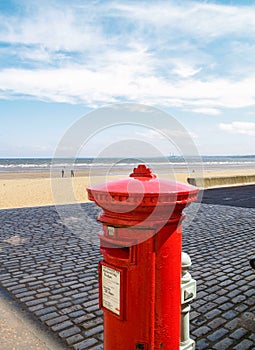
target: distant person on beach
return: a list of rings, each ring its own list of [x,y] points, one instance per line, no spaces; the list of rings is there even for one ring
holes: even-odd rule
[[[74,177],[74,172],[75,171],[71,170],[71,177]]]
[[[64,176],[64,170],[62,168],[62,170],[61,174],[63,179]]]

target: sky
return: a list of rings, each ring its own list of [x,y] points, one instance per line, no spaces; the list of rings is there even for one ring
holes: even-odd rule
[[[52,157],[65,134],[79,119],[103,107],[117,104],[128,103],[151,106],[171,115],[186,129],[201,155],[234,155],[255,154],[255,20],[255,1],[156,1],[122,1],[46,0],[41,2],[30,0],[0,0],[0,157]],[[171,153],[172,147],[160,136],[160,122],[157,130],[131,125],[117,127],[95,134],[81,156],[96,156],[99,141],[102,149],[112,144],[114,139],[124,140],[131,135],[137,139],[142,136],[143,141],[160,149],[165,154]]]

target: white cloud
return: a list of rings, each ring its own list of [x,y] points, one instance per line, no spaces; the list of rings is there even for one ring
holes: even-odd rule
[[[135,134],[135,135],[140,138],[145,138],[145,140],[149,139],[150,140],[158,141],[159,139],[164,140],[166,139],[166,135],[165,137],[159,130],[149,129],[146,129],[138,131],[136,129]]]
[[[189,109],[197,113],[215,115],[220,113],[220,108],[239,108],[255,105],[255,76],[253,62],[250,70],[246,69],[246,75],[229,76],[221,72],[217,64],[218,51],[212,54],[206,44],[218,38],[224,38],[229,34],[233,35],[235,42],[240,36],[254,37],[255,31],[254,13],[255,6],[228,6],[190,1],[177,4],[173,2],[112,2],[108,1],[98,2],[75,2],[71,7],[69,2],[44,2],[40,4],[28,1],[29,5],[22,16],[14,13],[10,16],[0,15],[0,40],[10,46],[9,55],[16,56],[13,65],[6,60],[4,67],[0,72],[0,98],[13,98],[29,96],[35,99],[72,103],[85,103],[91,106],[119,101],[130,101],[152,105],[175,106]],[[243,65],[239,56],[238,64]]]
[[[161,7],[158,2],[146,6],[142,3],[121,4],[115,5],[124,18],[132,18],[141,22],[147,22],[158,27],[162,27],[175,28],[198,38],[202,38],[209,41],[216,37],[220,37],[231,34],[254,36],[255,30],[254,14],[255,10],[255,6],[230,6],[219,4],[200,3],[195,1],[185,2],[178,4],[173,2],[163,3]],[[171,35],[175,35],[174,31]]]
[[[128,60],[127,63],[109,64],[96,71],[79,66],[75,66],[56,69],[7,69],[0,71],[0,87],[2,98],[19,95],[25,95],[44,100],[73,103],[82,102],[91,105],[95,103],[99,104],[127,100],[151,105],[178,106],[189,107],[196,106],[195,112],[216,114],[217,108],[235,108],[255,106],[255,76],[235,82],[225,79],[216,79],[209,81],[203,81],[195,79],[191,79],[173,82],[152,74],[146,74],[146,63],[142,70],[137,60]],[[148,64],[148,71],[151,69]]]
[[[100,31],[100,27],[90,25],[89,13],[82,12],[83,17],[76,12],[75,8],[63,5],[64,6],[42,5],[36,4],[37,7],[29,10],[24,17],[14,16],[7,16],[9,17],[0,16],[0,41],[14,44],[39,45],[51,51],[57,51],[61,50],[72,51],[79,51],[99,45],[103,44],[102,37]]]
[[[197,109],[192,109],[192,112],[199,113],[199,114],[212,115],[218,115],[222,112],[218,109],[214,108],[195,108]]]
[[[176,64],[176,68],[173,69],[173,73],[179,75],[184,78],[186,78],[191,77],[195,75],[202,70],[201,69],[201,68],[196,69],[192,67],[193,66],[186,64],[181,63],[183,62],[177,62]]]
[[[232,133],[237,134],[241,134],[249,136],[255,136],[255,123],[253,122],[244,122],[236,121],[238,122],[233,122],[228,124],[222,123],[219,124],[219,128],[222,130]]]
[[[19,51],[19,55],[22,60],[25,61],[37,61],[47,63],[54,59],[50,53],[43,47],[40,47],[36,48],[32,48],[34,49],[28,48],[23,48]]]

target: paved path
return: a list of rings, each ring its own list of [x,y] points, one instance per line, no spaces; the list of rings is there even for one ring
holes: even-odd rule
[[[203,203],[212,204],[217,204],[233,206],[239,207],[250,208],[255,208],[255,185],[249,185],[245,186],[238,186],[218,188],[212,189],[208,189],[203,192]]]
[[[45,329],[39,322],[35,322],[29,313],[24,309],[13,299],[8,295],[2,291],[0,291],[0,349],[3,350],[61,350],[65,349],[65,345],[55,338],[53,334]]]
[[[15,209],[0,211],[0,262],[0,281],[3,288],[7,291],[42,324],[53,333],[71,349],[78,350],[86,349],[95,350],[103,349],[103,324],[102,313],[98,308],[97,273],[97,265],[101,257],[99,253],[99,243],[96,234],[100,226],[95,220],[98,210],[92,203],[85,203],[78,215],[75,206],[62,206],[62,213],[65,217],[65,226],[54,207]],[[187,211],[188,215],[184,223],[183,250],[190,254],[193,264],[192,275],[198,282],[198,298],[192,303],[191,324],[192,337],[196,340],[197,349],[223,349],[248,350],[255,349],[255,326],[254,322],[255,288],[255,275],[249,265],[248,260],[255,250],[254,234],[255,230],[255,209],[203,204],[193,222],[188,221],[192,212],[200,204],[193,204]]]

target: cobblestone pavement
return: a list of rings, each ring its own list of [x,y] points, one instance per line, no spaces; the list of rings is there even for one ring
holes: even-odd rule
[[[97,264],[100,259],[98,238],[96,234],[100,226],[96,221],[97,209],[91,202],[82,205],[84,213],[83,217],[77,217],[75,206],[62,207],[68,227],[63,224],[54,207],[44,207],[4,210],[0,210],[0,280],[2,287],[6,290],[25,307],[42,323],[50,329],[72,349],[79,350],[85,349],[96,350],[103,349],[103,323],[102,312],[98,309]],[[189,213],[184,223],[183,250],[191,255],[193,265],[191,269],[192,277],[197,280],[197,299],[192,303],[191,326],[192,338],[196,340],[197,349],[223,349],[248,350],[255,349],[255,274],[250,268],[249,259],[255,252],[255,209],[202,204],[193,222],[189,222]],[[186,211],[191,212],[199,204],[194,204]]]
[[[208,189],[203,192],[203,197],[202,202],[208,204],[218,204],[223,205],[221,204],[240,207],[255,208],[255,185],[250,185],[243,186],[235,186],[218,188]]]

